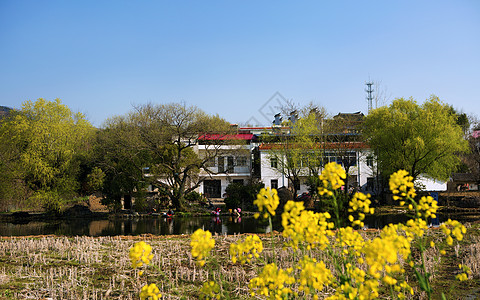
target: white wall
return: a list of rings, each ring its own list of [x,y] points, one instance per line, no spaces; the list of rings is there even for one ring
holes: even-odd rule
[[[428,191],[446,191],[447,189],[447,182],[445,181],[441,181],[430,178],[426,176],[420,175],[417,180],[423,185],[425,186],[425,190]]]

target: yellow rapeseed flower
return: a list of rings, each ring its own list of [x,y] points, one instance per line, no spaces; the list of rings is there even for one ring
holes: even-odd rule
[[[298,245],[301,243],[307,243],[307,249],[318,247],[323,250],[329,243],[328,236],[334,235],[331,230],[335,225],[331,222],[326,221],[331,218],[330,213],[316,213],[304,210],[303,202],[288,201],[285,205],[282,215],[282,225],[284,229],[282,233],[284,237],[289,238],[286,243],[287,246],[291,246],[294,250],[298,249]]]
[[[408,176],[408,172],[404,170],[399,170],[391,175],[389,182],[390,189],[394,195],[393,198],[395,200],[404,199],[408,197],[412,199],[415,198],[416,195],[414,187],[413,178],[412,176]]]
[[[273,263],[265,265],[265,266],[260,274],[256,277],[251,279],[249,283],[249,287],[251,291],[251,295],[253,296],[257,294],[262,295],[270,299],[282,299],[294,293],[289,286],[295,282],[295,278],[289,275],[293,270],[290,268],[286,270],[280,269]]]
[[[447,221],[443,223],[440,227],[443,232],[447,237],[446,240],[448,245],[452,245],[453,244],[453,240],[452,236],[456,238],[459,242],[463,239],[463,235],[466,233],[466,229],[464,225],[463,225],[459,222],[455,220],[448,219]]]
[[[300,266],[297,268],[301,270],[298,281],[299,285],[299,290],[304,292],[306,294],[315,294],[323,289],[324,285],[328,285],[331,283],[333,276],[330,270],[328,269],[323,261],[318,263],[315,259],[305,256],[300,262]]]
[[[213,281],[209,281],[204,283],[201,289],[201,293],[202,293],[200,297],[202,299],[220,299],[220,288],[218,284]]]
[[[275,211],[279,204],[279,198],[276,189],[270,189],[268,186],[266,189],[264,188],[261,189],[253,203],[258,207],[259,213],[255,214],[255,218],[258,218],[262,214],[264,218],[268,218],[269,215],[273,216],[275,215]]]
[[[141,289],[140,295],[140,299],[142,300],[146,299],[157,300],[161,298],[162,297],[158,288],[153,282],[152,284],[143,286]]]
[[[419,211],[424,218],[436,218],[436,213],[438,208],[437,203],[438,202],[432,198],[434,197],[428,196],[424,196],[419,200],[419,204],[417,206],[418,211]]]
[[[153,254],[151,254],[152,248],[151,246],[143,241],[141,241],[136,243],[130,248],[129,257],[130,259],[132,264],[132,268],[135,268],[140,267],[145,264],[148,265],[153,257]]]
[[[232,262],[235,263],[238,261],[242,264],[249,262],[254,258],[258,258],[260,253],[263,251],[263,246],[262,242],[256,234],[254,235],[247,236],[243,242],[234,243],[230,244],[230,248],[229,251]]]
[[[192,235],[190,244],[192,248],[191,251],[192,256],[196,258],[199,265],[202,266],[206,263],[205,259],[209,254],[209,252],[213,249],[215,245],[215,241],[212,237],[212,235],[209,231],[205,231],[201,229],[197,229]]]
[[[353,215],[349,215],[348,219],[353,224],[351,225],[356,226],[363,227],[364,225],[363,221],[365,218],[365,214],[373,214],[375,209],[370,207],[371,202],[370,198],[370,194],[366,195],[360,192],[356,192],[352,198],[349,202],[349,207],[348,212],[352,213],[358,211],[358,219],[355,219]]]
[[[331,162],[326,164],[319,178],[323,182],[323,187],[319,189],[319,194],[322,195],[326,194],[329,196],[333,195],[333,192],[328,189],[336,190],[340,188],[346,183],[342,180],[346,178],[346,173],[342,166],[335,162]]]

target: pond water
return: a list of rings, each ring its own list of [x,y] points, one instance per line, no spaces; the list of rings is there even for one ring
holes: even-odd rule
[[[190,234],[199,228],[220,234],[251,233],[263,233],[272,231],[266,220],[258,220],[250,216],[235,218],[228,216],[202,217],[148,218],[110,219],[79,219],[44,221],[31,221],[22,223],[0,222],[0,236],[15,236],[46,235],[51,234],[69,236],[104,236],[149,234],[160,235],[171,235]],[[365,223],[368,228],[383,228],[386,224],[404,222],[409,218],[402,214],[386,214],[377,216],[367,216]],[[480,215],[452,214],[439,214],[438,222],[442,222],[450,218],[465,222],[480,220]],[[277,218],[273,223],[273,230],[281,231],[281,221]]]

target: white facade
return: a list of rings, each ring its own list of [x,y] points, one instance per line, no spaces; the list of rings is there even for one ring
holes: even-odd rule
[[[203,171],[199,174],[204,180],[197,189],[199,193],[203,194],[208,198],[224,198],[226,187],[230,184],[236,182],[245,184],[249,182],[255,177],[264,183],[265,187],[275,188],[288,187],[292,184],[288,179],[279,169],[282,164],[273,160],[269,148],[252,138],[239,145],[227,145],[216,147],[217,155],[208,167],[210,172]],[[335,153],[341,153],[344,159],[346,155],[352,163],[348,171],[349,175],[348,190],[353,189],[374,195],[378,193],[376,181],[375,164],[372,153],[364,143],[360,142],[327,143],[323,154],[327,162],[334,161],[341,164],[341,157]],[[446,190],[446,183],[423,177],[419,181],[425,186],[427,191],[439,191]],[[300,187],[297,191],[299,195],[308,191],[307,180],[309,175],[307,168],[300,176]],[[264,134],[270,128],[242,128],[242,132],[249,132],[251,136]],[[200,157],[204,157],[205,153],[213,145],[197,145],[196,150]],[[255,151],[258,156],[256,162],[254,158]],[[340,152],[336,147],[342,147]],[[258,171],[254,172],[255,167]]]
[[[204,179],[196,191],[204,195],[208,198],[224,198],[226,187],[231,183],[236,183],[234,182],[245,184],[250,180],[252,169],[252,159],[251,155],[254,144],[248,144],[246,145],[230,145],[222,146],[214,151],[218,151],[218,155],[214,158],[208,168],[209,172],[203,171],[198,175]],[[206,151],[210,151],[207,146],[199,145],[198,148],[198,153],[200,157],[204,157]]]
[[[369,162],[367,165],[367,158],[371,151],[364,149],[361,150],[352,150],[355,156],[355,165],[350,167],[348,171],[349,173],[349,187],[360,187],[360,190],[371,193],[375,192],[374,191],[373,187],[367,186],[368,177],[373,179],[373,171]],[[282,174],[278,168],[281,164],[277,162],[277,169],[275,166],[275,159],[272,158],[268,150],[260,150],[261,172],[261,180],[265,185],[267,187],[273,188],[277,187],[278,188],[284,186],[288,188],[291,184],[286,176]],[[308,191],[307,181],[308,175],[308,170],[305,169],[300,177],[300,188],[297,192],[301,194]],[[330,159],[330,161],[334,161],[334,159]]]

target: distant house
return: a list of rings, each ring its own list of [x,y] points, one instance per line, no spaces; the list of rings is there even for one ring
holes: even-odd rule
[[[450,182],[448,182],[448,191],[464,191],[475,190],[475,191],[479,190],[480,177],[478,174],[468,173],[453,173]]]
[[[236,134],[226,135],[206,134],[199,137],[196,149],[199,156],[204,158],[209,156],[209,151],[215,151],[215,153],[207,166],[207,170],[201,170],[199,175],[203,180],[197,190],[208,198],[223,198],[224,196],[226,187],[231,183],[246,184],[254,175],[254,171],[253,162],[257,136],[246,130],[240,129]],[[226,140],[230,141],[219,147],[214,148],[210,147],[211,143]]]
[[[224,197],[226,187],[231,183],[238,183],[245,184],[253,179],[262,181],[266,187],[276,188],[289,187],[292,183],[279,169],[280,162],[274,159],[285,159],[280,157],[272,158],[270,152],[273,148],[278,147],[291,135],[291,128],[281,124],[281,116],[277,114],[272,126],[262,127],[246,127],[238,128],[237,134],[223,137],[224,139],[237,140],[238,142],[223,146],[220,153],[213,159],[208,167],[208,172],[204,171],[199,174],[204,179],[197,191],[210,198],[219,198]],[[340,113],[330,121],[334,126],[338,126],[334,134],[330,133],[326,141],[320,142],[315,146],[322,149],[322,155],[324,163],[335,161],[348,169],[349,175],[349,183],[347,188],[356,188],[370,193],[374,193],[373,164],[370,151],[366,144],[360,141],[358,127],[363,120],[364,115],[359,112],[354,113]],[[208,148],[209,143],[216,141],[219,137],[210,135],[200,136],[197,150],[200,157],[204,156]],[[308,172],[305,167],[295,187],[298,193],[306,192],[308,188],[307,184]]]
[[[253,180],[258,180],[264,183],[266,187],[275,188],[285,187],[292,188],[293,183],[298,195],[308,191],[307,179],[312,175],[310,169],[299,167],[298,182],[292,183],[282,170],[282,163],[288,158],[271,154],[275,149],[284,147],[292,135],[291,127],[282,125],[281,116],[277,114],[272,126],[262,127],[245,127],[237,128],[236,134],[221,136],[213,134],[207,134],[200,136],[195,150],[200,157],[207,157],[212,144],[226,140],[230,142],[215,148],[216,154],[207,166],[208,170],[201,170],[199,175],[202,180],[197,190],[208,198],[224,198],[226,187],[232,183],[246,184]],[[360,111],[353,113],[340,113],[327,121],[330,131],[320,138],[315,144],[315,155],[321,155],[322,161],[318,169],[319,174],[326,163],[335,162],[341,165],[347,170],[349,175],[348,184],[345,188],[349,190],[356,190],[372,194],[378,194],[380,190],[373,153],[366,143],[362,141],[360,129],[364,116]],[[425,176],[419,176],[419,182],[428,191],[446,191],[447,183],[432,179]],[[306,149],[304,153],[313,152],[312,149]],[[288,146],[295,148],[294,144]]]

